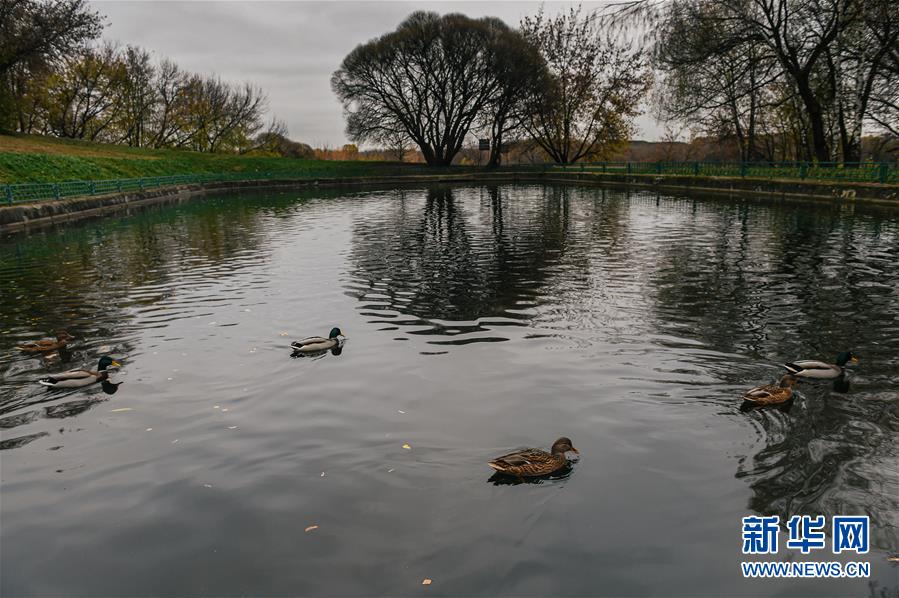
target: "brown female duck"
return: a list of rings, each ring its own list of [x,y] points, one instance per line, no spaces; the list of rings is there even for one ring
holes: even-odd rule
[[[488,463],[490,467],[502,473],[522,477],[529,477],[547,475],[553,473],[567,464],[566,452],[572,452],[579,454],[578,450],[574,448],[570,439],[563,436],[554,442],[550,452],[535,448],[523,449],[494,459]]]
[[[64,330],[61,330],[57,333],[56,340],[48,339],[26,342],[16,348],[26,353],[40,353],[54,351],[65,347],[69,340],[75,340],[72,336]]]
[[[787,401],[792,397],[793,391],[792,387],[799,381],[794,375],[787,374],[782,377],[778,384],[772,384],[759,386],[749,390],[743,395],[743,399],[748,402],[758,405],[766,405],[783,403]]]

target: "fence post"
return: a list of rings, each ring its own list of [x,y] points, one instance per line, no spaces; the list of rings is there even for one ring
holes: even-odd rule
[[[139,177],[139,187],[140,191],[144,191],[144,180],[142,176],[140,179]]]
[[[626,162],[626,170],[627,174],[631,174],[631,164],[628,160],[628,162]]]
[[[806,162],[802,162],[801,164],[800,162],[800,167],[799,171],[800,179],[805,179],[807,175],[807,164]]]
[[[886,162],[882,162],[879,166],[879,183],[886,183],[889,177],[889,166]]]
[[[602,172],[605,174],[607,171],[607,164],[604,160],[604,162],[602,162]]]
[[[694,173],[694,176],[698,176],[700,172],[700,165],[698,161],[694,163],[693,169]]]
[[[11,205],[13,202],[13,190],[12,185],[8,184],[6,186],[6,195],[7,203]]]
[[[59,185],[60,184],[54,183],[53,187],[54,191],[54,196],[56,200],[60,199],[60,189]]]
[[[95,195],[96,193],[95,181],[90,181],[89,185],[90,193],[91,195]]]
[[[740,174],[741,178],[745,178],[746,176],[747,171],[746,162],[742,161],[740,163]]]
[[[657,174],[661,174],[662,172],[662,162],[657,160],[656,165]]]

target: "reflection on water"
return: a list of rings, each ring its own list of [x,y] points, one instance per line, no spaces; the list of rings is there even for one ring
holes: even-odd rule
[[[757,381],[759,365],[803,357],[826,359],[851,343],[873,354],[866,364],[864,385],[848,410],[835,393],[849,393],[849,377],[822,385],[804,383],[801,416],[783,419],[755,413],[768,446],[740,461],[736,477],[748,480],[754,493],[750,508],[769,515],[870,512],[877,522],[883,547],[896,546],[899,493],[887,493],[874,502],[860,497],[885,485],[899,489],[897,400],[895,348],[899,347],[899,235],[895,220],[806,206],[771,210],[743,203],[726,207],[688,200],[661,202],[661,198],[564,187],[532,189],[489,187],[476,189],[431,188],[423,200],[403,193],[380,215],[357,220],[354,230],[352,293],[373,325],[391,323],[432,339],[451,334],[452,340],[429,340],[429,344],[463,344],[507,340],[502,332],[515,325],[567,331],[576,346],[620,334],[624,345],[643,335],[684,349],[671,375],[711,375],[733,386]],[[719,398],[745,413],[770,410],[789,415],[797,399],[760,409],[732,395]],[[840,483],[847,476],[854,480],[851,490]],[[875,389],[890,389],[880,401]]]
[[[483,333],[502,326],[522,324],[530,318],[543,288],[549,283],[558,262],[566,253],[567,202],[561,201],[562,189],[550,188],[542,191],[543,201],[517,205],[504,199],[504,187],[487,187],[479,190],[477,202],[457,200],[453,188],[440,187],[427,190],[423,203],[417,195],[400,191],[396,202],[374,218],[357,219],[353,232],[353,281],[347,292],[364,303],[363,308],[373,316],[371,323],[410,327],[408,334],[435,335],[475,335],[452,340],[432,340],[431,344],[462,344],[508,340],[500,334],[488,335]]]
[[[508,485],[533,484],[540,484],[562,480],[566,480],[572,473],[573,467],[570,461],[569,463],[552,473],[544,476],[520,477],[500,472],[496,472],[488,478],[487,482],[495,486]]]
[[[293,350],[290,356],[295,359],[309,359],[311,360],[320,359],[328,355],[339,356],[343,353],[345,342],[340,340],[339,343],[330,349],[312,352],[308,351],[304,352]]]
[[[411,595],[426,576],[446,595],[596,595],[668,594],[674,589],[686,595],[830,594],[896,592],[895,575],[881,556],[899,548],[899,223],[896,213],[849,207],[690,198],[592,188],[505,185],[224,197],[0,240],[0,457],[2,461],[2,594],[159,595]],[[739,578],[739,517],[748,514],[867,514],[872,517],[873,585],[831,579],[826,586],[782,580],[761,586]],[[578,438],[584,459],[550,477],[530,481],[491,475],[485,461],[505,447],[532,444],[563,434]],[[801,382],[789,403],[756,409],[740,404],[744,389],[779,379],[785,360],[831,358],[844,349],[859,354],[863,362],[838,381]],[[49,374],[96,363],[100,354],[114,354],[123,365],[110,384],[50,392],[34,382]],[[291,360],[283,341],[337,323],[353,337],[353,346]],[[14,346],[64,328],[79,340],[53,355],[22,355]]]

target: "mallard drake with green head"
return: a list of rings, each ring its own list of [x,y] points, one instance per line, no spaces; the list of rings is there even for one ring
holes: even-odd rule
[[[522,477],[529,477],[547,475],[552,473],[563,467],[568,463],[566,453],[571,452],[579,454],[578,450],[574,448],[570,439],[563,436],[554,442],[549,452],[536,448],[527,448],[499,457],[488,462],[489,466],[498,471],[507,474]]]
[[[108,356],[102,356],[98,363],[98,370],[94,371],[79,369],[71,370],[50,376],[39,381],[42,385],[54,388],[75,388],[84,387],[99,382],[105,382],[108,378],[108,367],[120,367],[120,364]]]
[[[328,338],[317,336],[310,337],[291,343],[291,347],[295,352],[306,353],[313,353],[326,351],[338,346],[345,337],[339,327],[335,327],[331,329]]]
[[[49,338],[36,341],[30,341],[17,346],[20,351],[27,353],[39,353],[55,351],[65,347],[69,341],[75,339],[69,333],[64,330],[60,330],[57,334],[55,340]]]
[[[784,367],[793,375],[806,378],[827,379],[837,378],[841,376],[845,373],[844,367],[849,363],[856,364],[859,362],[859,358],[850,351],[845,351],[838,354],[835,364],[812,360],[802,360],[785,363]]]
[[[766,405],[783,403],[787,401],[792,397],[793,391],[793,387],[798,381],[796,377],[790,374],[785,374],[777,384],[762,385],[751,389],[743,394],[743,399],[748,402],[758,405]]]

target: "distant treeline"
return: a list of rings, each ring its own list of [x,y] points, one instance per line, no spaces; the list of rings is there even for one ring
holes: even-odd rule
[[[134,46],[119,47],[110,43],[92,44],[102,31],[102,16],[88,8],[83,0],[0,0],[0,129],[150,148],[181,148],[204,152],[247,152],[285,132],[282,124],[272,121],[266,136],[267,97],[263,91],[250,83],[232,84],[213,76],[186,72],[169,59],[154,60],[148,51]]]
[[[493,17],[473,19],[461,14],[412,13],[396,29],[355,48],[332,75],[332,88],[344,105],[349,143],[340,149],[314,148],[288,138],[285,124],[269,118],[266,92],[249,83],[232,84],[213,76],[187,72],[169,59],[154,59],[146,49],[99,42],[104,19],[83,0],[0,0],[0,130],[47,135],[145,147],[236,153],[257,152],[300,158],[422,161],[432,165],[524,163],[641,159],[850,162],[899,156],[899,11],[891,0],[635,0],[590,13],[575,8],[523,18],[516,29]],[[635,132],[634,120],[648,104],[667,126],[665,136],[650,148],[629,141]],[[478,150],[478,138],[490,140],[489,151]]]

